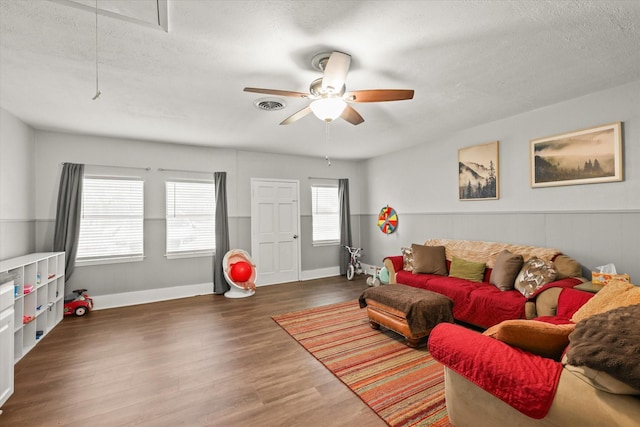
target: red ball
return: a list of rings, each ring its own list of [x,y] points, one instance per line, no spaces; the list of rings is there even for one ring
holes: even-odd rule
[[[235,263],[231,265],[230,275],[231,279],[235,282],[246,282],[250,279],[252,272],[252,267],[249,263],[242,261]]]

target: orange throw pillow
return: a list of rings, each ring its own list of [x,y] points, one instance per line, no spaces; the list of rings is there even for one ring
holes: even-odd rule
[[[640,287],[623,281],[615,281],[608,284],[578,310],[574,314],[571,319],[572,322],[577,323],[593,315],[599,314],[617,308],[640,304]]]
[[[507,320],[486,330],[484,334],[518,348],[541,356],[559,361],[565,348],[569,343],[569,335],[575,328],[575,324],[556,325],[534,320],[522,320]]]

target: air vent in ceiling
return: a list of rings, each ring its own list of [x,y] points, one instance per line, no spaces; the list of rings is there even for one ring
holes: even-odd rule
[[[102,0],[97,3],[97,13],[100,15],[150,27],[168,32],[168,0],[139,0],[133,1],[129,0],[107,1]],[[95,13],[96,11],[96,0],[50,0],[60,4]]]
[[[285,109],[286,105],[285,101],[279,98],[272,98],[269,97],[265,98],[260,98],[254,101],[254,105],[259,109],[267,111],[275,111]]]

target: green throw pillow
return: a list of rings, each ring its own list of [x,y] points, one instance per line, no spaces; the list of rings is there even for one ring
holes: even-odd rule
[[[485,263],[469,261],[454,257],[453,258],[450,267],[449,276],[477,282],[482,282],[484,278]]]

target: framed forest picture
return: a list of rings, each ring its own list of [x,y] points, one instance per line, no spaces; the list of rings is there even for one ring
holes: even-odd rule
[[[622,145],[621,122],[608,124],[554,136],[537,139],[530,141],[530,153],[531,187],[542,187],[622,181],[623,177],[622,164]]]
[[[499,176],[498,163],[499,141],[463,148],[458,150],[459,169],[458,173],[459,191],[459,200],[487,200],[499,198]]]

